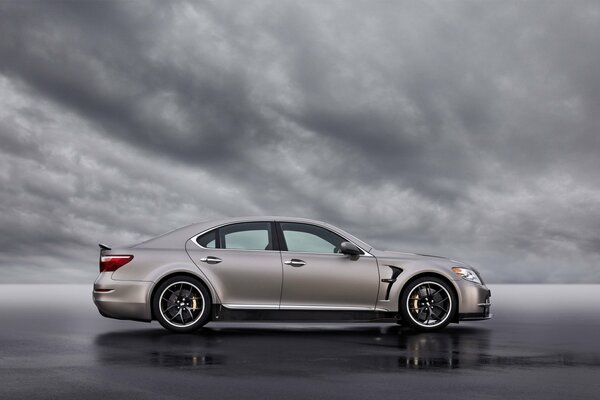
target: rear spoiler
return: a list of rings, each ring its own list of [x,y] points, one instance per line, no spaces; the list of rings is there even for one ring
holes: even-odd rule
[[[99,243],[98,246],[99,246],[101,250],[110,250],[112,249],[108,246],[101,243]]]

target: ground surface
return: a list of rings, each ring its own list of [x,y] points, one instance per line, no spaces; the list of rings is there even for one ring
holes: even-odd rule
[[[57,285],[0,285],[0,399],[135,399],[158,398],[189,399],[353,399],[409,398],[480,399],[599,399],[600,392],[600,285],[492,285],[493,320],[453,325],[440,333],[420,334],[389,324],[302,324],[214,323],[193,335],[176,335],[165,332],[156,322],[150,324],[111,320],[100,317],[91,301],[91,286]]]

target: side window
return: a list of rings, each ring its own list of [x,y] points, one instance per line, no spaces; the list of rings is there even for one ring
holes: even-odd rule
[[[201,246],[207,248],[216,248],[216,230],[213,230],[201,236],[196,239],[197,243]]]
[[[218,229],[219,235],[219,247],[227,249],[254,250],[273,250],[272,240],[271,223],[267,222],[251,222],[249,223],[242,223],[225,226]]]
[[[288,251],[320,253],[340,253],[340,245],[345,239],[334,233],[326,229],[314,225],[298,223],[280,223],[281,227]]]

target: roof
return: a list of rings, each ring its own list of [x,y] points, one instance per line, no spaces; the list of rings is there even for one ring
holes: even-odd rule
[[[179,247],[188,240],[200,233],[220,226],[235,223],[262,221],[271,221],[307,223],[323,227],[328,229],[353,242],[362,248],[369,251],[373,248],[370,245],[348,233],[336,227],[325,222],[305,218],[278,216],[246,216],[244,217],[231,217],[207,220],[191,224],[166,233],[133,246],[131,247],[152,248],[173,248]]]

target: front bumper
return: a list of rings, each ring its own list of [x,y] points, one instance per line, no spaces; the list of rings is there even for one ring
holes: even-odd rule
[[[491,291],[485,286],[463,280],[456,283],[459,285],[461,295],[461,299],[459,307],[459,312],[458,319],[462,321],[491,319],[492,315],[490,312],[491,306]]]
[[[150,322],[152,319],[152,315],[149,300],[153,282],[135,281],[118,281],[111,278],[113,272],[104,272],[99,275],[94,284],[93,296],[93,300],[101,315],[111,318],[143,321]]]

